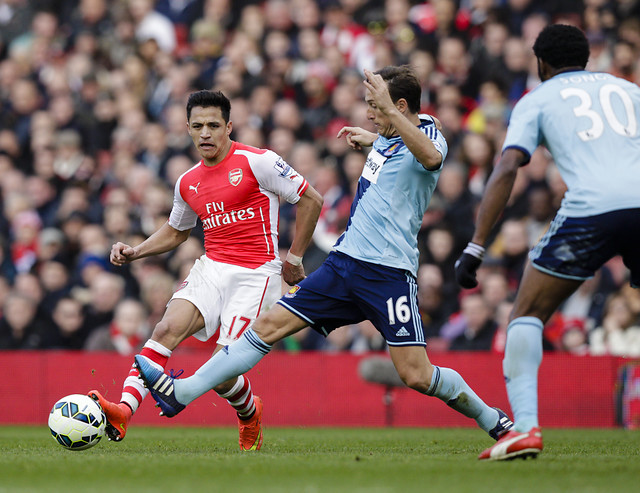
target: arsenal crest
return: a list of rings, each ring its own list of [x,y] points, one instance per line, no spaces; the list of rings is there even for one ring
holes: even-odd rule
[[[242,169],[238,168],[237,168],[230,171],[229,172],[228,176],[230,184],[234,186],[238,186],[240,183],[243,177],[243,173]]]

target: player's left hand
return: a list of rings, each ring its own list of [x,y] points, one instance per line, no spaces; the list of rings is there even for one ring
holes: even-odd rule
[[[336,137],[339,138],[344,135],[349,146],[357,150],[361,150],[363,146],[371,146],[378,136],[376,133],[370,132],[359,127],[345,126],[341,128]]]
[[[285,260],[282,265],[282,278],[287,284],[292,286],[298,283],[303,280],[306,276],[303,265],[296,266],[292,264]]]
[[[470,242],[464,250],[462,254],[455,263],[455,276],[457,281],[460,286],[466,289],[470,289],[476,287],[478,284],[476,277],[477,270],[481,264],[484,256],[485,248],[474,243]]]

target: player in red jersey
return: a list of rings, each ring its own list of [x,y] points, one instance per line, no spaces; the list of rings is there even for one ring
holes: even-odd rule
[[[175,186],[173,207],[168,221],[147,239],[135,247],[119,242],[113,244],[110,256],[112,264],[121,266],[134,260],[173,250],[186,240],[199,218],[203,225],[205,254],[196,261],[187,277],[172,297],[163,316],[140,353],[162,368],[179,343],[191,335],[205,341],[219,331],[215,352],[234,342],[255,319],[281,297],[281,279],[292,285],[305,278],[302,257],[308,246],[322,206],[322,197],[305,179],[294,171],[280,156],[269,150],[254,148],[231,140],[230,102],[221,92],[199,91],[190,95],[186,106],[188,131],[202,159],[179,178]],[[215,387],[216,392],[228,401],[238,414],[241,450],[258,450],[262,443],[262,400],[253,394],[248,378],[242,375]],[[119,441],[124,438],[131,417],[148,393],[137,371],[133,366],[124,382],[120,403],[107,401],[96,389],[88,393],[103,406],[109,424],[106,432],[111,440]],[[279,198],[297,204],[295,233],[287,258],[281,263],[278,252]]]

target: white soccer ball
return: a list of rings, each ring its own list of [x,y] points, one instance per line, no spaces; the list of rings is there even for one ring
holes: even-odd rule
[[[73,394],[62,398],[55,403],[49,415],[48,423],[52,436],[60,445],[69,450],[84,450],[94,446],[101,440],[105,433],[106,419],[102,410],[98,403],[86,395]]]

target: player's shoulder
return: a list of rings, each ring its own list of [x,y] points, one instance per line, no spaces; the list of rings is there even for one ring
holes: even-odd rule
[[[194,176],[200,172],[203,166],[203,164],[202,160],[193,165],[193,166],[181,174],[178,178],[176,183],[179,184],[186,178],[184,177],[190,177]]]
[[[237,144],[234,152],[236,156],[241,156],[246,159],[246,163],[256,172],[260,170],[283,167],[286,165],[283,158],[275,152],[269,149],[264,149],[242,144]]]
[[[533,110],[540,110],[546,105],[542,104],[549,98],[549,94],[547,93],[548,85],[546,88],[544,83],[542,83],[523,94],[513,107],[512,116],[515,112],[516,115],[524,111],[528,113]]]
[[[442,129],[442,125],[438,119],[431,115],[422,113],[417,114],[421,123],[417,127],[424,133],[428,135],[432,139],[437,137],[439,133]]]
[[[611,81],[616,83],[628,91],[640,93],[640,88],[637,84],[633,82],[620,77],[614,76],[611,74],[605,74],[611,76]]]
[[[238,142],[235,142],[235,152],[240,151],[243,153],[247,153],[257,155],[264,155],[270,152],[272,152],[267,149],[259,148]]]
[[[420,126],[437,126],[436,122],[436,118],[431,115],[424,113],[419,113],[418,115],[420,122]]]

